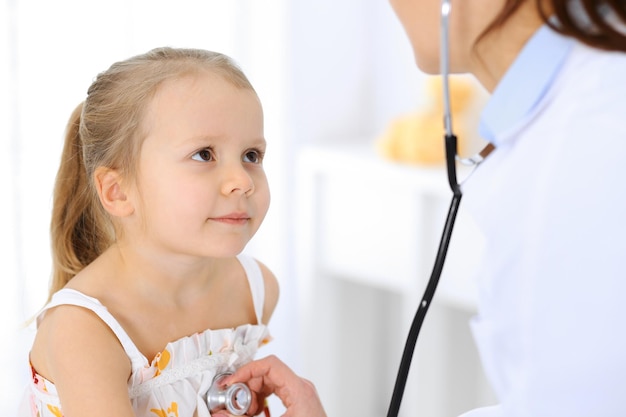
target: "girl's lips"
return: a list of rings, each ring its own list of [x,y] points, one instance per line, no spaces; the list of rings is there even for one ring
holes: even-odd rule
[[[222,223],[236,225],[242,225],[247,223],[251,218],[246,214],[234,213],[223,216],[219,217],[211,218],[211,220]]]

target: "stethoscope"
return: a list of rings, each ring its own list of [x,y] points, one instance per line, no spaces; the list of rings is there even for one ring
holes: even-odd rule
[[[214,378],[206,396],[206,401],[211,414],[224,409],[234,416],[243,416],[249,409],[252,402],[252,395],[248,386],[242,383],[237,383],[227,386],[223,385],[223,379],[233,372],[227,371],[222,373],[218,373]]]
[[[452,117],[450,104],[449,83],[449,15],[451,8],[450,0],[441,0],[440,69],[443,86],[445,145],[446,165],[448,181],[453,194],[446,220],[437,252],[433,269],[409,331],[400,364],[388,412],[386,417],[394,417],[398,415],[417,339],[423,322],[431,303],[442,272],[458,210],[462,196],[461,185],[457,179],[456,162],[476,168],[495,147],[488,145],[475,156],[468,158],[460,158],[457,153],[457,138],[452,131]]]

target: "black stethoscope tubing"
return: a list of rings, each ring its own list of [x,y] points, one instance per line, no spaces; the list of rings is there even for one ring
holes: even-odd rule
[[[450,9],[450,0],[441,0],[441,42],[440,51],[441,71],[443,84],[445,143],[445,150],[448,181],[453,194],[437,252],[432,272],[408,333],[395,384],[388,412],[386,417],[397,417],[405,388],[418,336],[424,320],[433,299],[443,269],[460,203],[462,196],[461,187],[457,180],[456,165],[457,158],[464,164],[477,166],[494,147],[488,144],[476,157],[460,160],[457,155],[457,138],[452,131],[452,119],[450,107],[448,76],[449,72],[448,41],[448,20]]]
[[[453,195],[442,234],[432,272],[409,331],[399,368],[388,412],[386,417],[393,417],[398,415],[408,376],[409,371],[418,336],[424,319],[433,299],[443,268],[462,195],[459,184],[457,183],[455,162],[457,146],[457,136],[445,134],[446,156],[448,176]]]

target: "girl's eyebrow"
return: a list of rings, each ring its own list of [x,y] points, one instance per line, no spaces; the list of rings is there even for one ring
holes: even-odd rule
[[[267,143],[266,139],[264,137],[260,137],[253,140],[250,142],[254,145],[252,146],[259,146],[266,147]]]
[[[210,144],[223,141],[226,138],[219,136],[214,136],[200,135],[185,139],[180,142],[186,146],[195,144],[199,146],[205,144]]]
[[[217,135],[215,136],[210,136],[203,135],[191,137],[185,141],[187,144],[192,143],[200,144],[204,143],[208,143],[221,142],[229,140],[229,138],[222,136]],[[267,142],[263,136],[258,137],[249,139],[250,143],[256,143],[265,145]]]
[[[222,136],[215,136],[199,135],[180,142],[180,146],[183,147],[193,146],[197,147],[213,145],[222,142],[229,140],[229,138]],[[245,142],[250,146],[266,147],[267,145],[266,139],[263,137],[255,137],[257,138],[252,138],[248,141]]]

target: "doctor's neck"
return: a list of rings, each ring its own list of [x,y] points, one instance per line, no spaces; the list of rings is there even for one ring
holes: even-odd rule
[[[470,71],[490,94],[491,94],[528,41],[544,23],[536,8],[533,1],[522,2],[519,7],[510,17],[500,24],[491,28],[481,36],[474,46],[470,63]]]
[[[609,8],[606,3],[600,0],[504,0],[502,10],[493,22],[487,26],[474,45],[469,71],[475,76],[488,91],[492,92],[527,42],[540,27],[545,24],[560,34],[574,38],[591,47],[604,50],[626,52],[626,2],[613,2]]]

